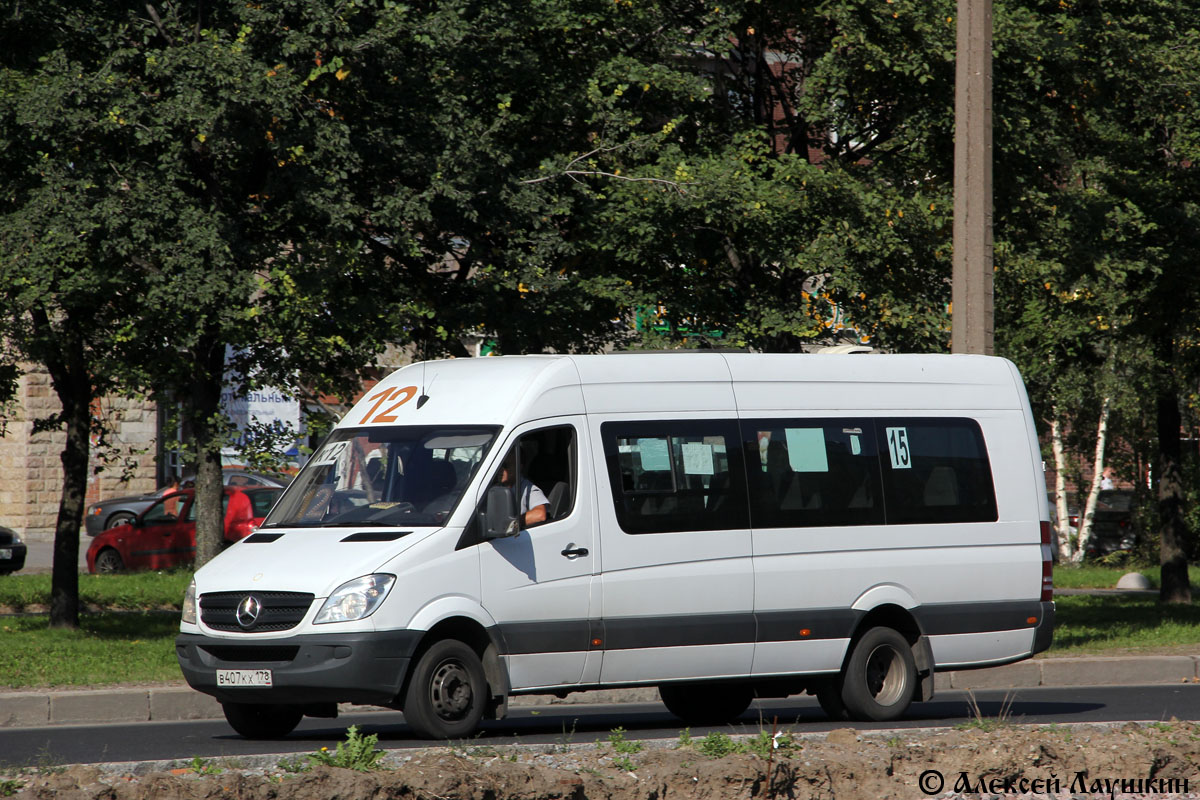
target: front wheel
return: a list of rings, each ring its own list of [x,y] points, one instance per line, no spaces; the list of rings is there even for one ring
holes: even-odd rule
[[[236,732],[248,739],[275,739],[284,737],[296,727],[303,717],[303,712],[299,707],[286,705],[230,703],[223,703],[222,708],[227,721]]]
[[[135,515],[127,512],[118,512],[109,517],[105,524],[105,529],[111,529],[121,525],[128,524],[134,520]]]
[[[412,672],[406,693],[403,709],[405,720],[420,738],[445,739],[466,737],[473,733],[481,720],[488,700],[486,680],[480,658],[471,647],[457,640],[447,639],[434,643],[418,660]]]
[[[753,691],[748,685],[728,684],[664,684],[659,686],[660,697],[670,713],[690,724],[721,724],[735,720],[747,709],[753,698]]]
[[[98,553],[95,559],[95,572],[108,574],[122,572],[125,566],[119,553],[115,549],[107,548]]]
[[[898,718],[906,711],[914,698],[917,682],[915,662],[910,644],[899,632],[887,627],[877,627],[869,630],[857,641],[846,665],[842,681],[841,698],[851,719],[867,721],[886,721]]]

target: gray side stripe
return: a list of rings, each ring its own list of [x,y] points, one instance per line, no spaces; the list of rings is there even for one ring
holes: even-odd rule
[[[850,638],[864,613],[856,610],[827,608],[750,613],[711,614],[593,620],[576,620],[505,623],[498,627],[507,654],[567,652],[593,649],[612,650],[725,644]],[[1038,600],[943,604],[919,606],[911,611],[925,635],[942,635],[1032,629],[1029,618],[1042,619],[1042,605]],[[599,639],[601,643],[593,647],[593,639]]]

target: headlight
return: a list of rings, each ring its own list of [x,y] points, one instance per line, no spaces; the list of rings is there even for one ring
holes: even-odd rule
[[[314,620],[314,624],[350,621],[362,619],[373,613],[385,599],[395,580],[395,576],[386,574],[374,574],[355,579],[340,586],[328,597]]]
[[[184,623],[196,624],[197,620],[196,587],[194,579],[186,590],[183,602],[182,619]]]

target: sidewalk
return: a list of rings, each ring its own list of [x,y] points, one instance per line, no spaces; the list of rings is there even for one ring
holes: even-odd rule
[[[20,728],[53,725],[123,723],[154,721],[223,719],[220,705],[211,697],[195,691],[184,685],[164,685],[145,687],[117,687],[94,690],[67,690],[0,692],[0,728]],[[1200,656],[1174,656],[1059,658],[1040,658],[988,669],[939,673],[936,678],[935,689],[1011,689],[1060,686],[1200,684]],[[510,702],[515,706],[585,703],[658,702],[658,694],[655,688],[635,688],[573,693],[563,700],[549,696],[517,697]],[[376,707],[342,706],[342,712],[371,710]]]

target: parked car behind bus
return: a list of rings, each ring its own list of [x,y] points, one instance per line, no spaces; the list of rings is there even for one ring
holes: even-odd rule
[[[89,573],[107,573],[138,569],[166,569],[192,562],[195,556],[195,531],[196,509],[193,490],[183,490],[160,498],[133,520],[102,532],[93,539],[86,555]],[[224,513],[224,537],[228,544],[248,536],[260,523],[283,490],[277,487],[227,488],[223,499]]]
[[[89,505],[85,511],[84,519],[86,535],[95,536],[108,529],[128,523],[170,491],[170,486],[151,493],[111,498]],[[273,473],[259,473],[225,469],[222,476],[224,485],[239,487],[261,486],[283,488],[290,482],[291,476]],[[184,479],[179,488],[183,489],[194,488],[194,477]]]

